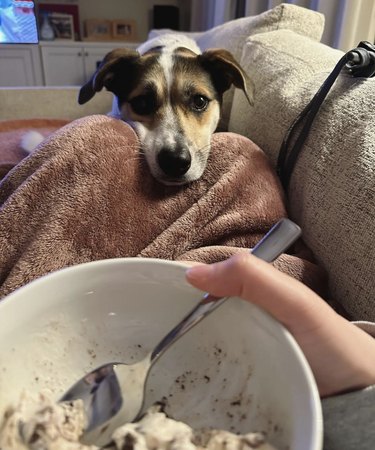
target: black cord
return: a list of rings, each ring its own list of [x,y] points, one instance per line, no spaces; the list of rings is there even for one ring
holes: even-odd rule
[[[313,122],[322,104],[340,73],[344,67],[353,77],[373,77],[375,74],[375,45],[365,41],[363,41],[354,49],[346,53],[340,60],[309,103],[306,106],[289,127],[284,137],[279,153],[277,164],[277,171],[286,193],[287,193],[291,176],[298,157],[311,128]],[[304,120],[304,123],[298,134],[292,147],[288,150],[299,126]]]

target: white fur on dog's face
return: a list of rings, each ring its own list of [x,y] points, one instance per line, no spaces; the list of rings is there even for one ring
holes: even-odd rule
[[[119,105],[121,117],[135,129],[140,139],[142,148],[151,172],[155,178],[166,184],[184,184],[199,179],[205,169],[210,150],[211,137],[217,126],[220,115],[220,105],[218,95],[207,72],[196,63],[196,55],[189,50],[165,48],[156,51],[151,50],[142,57],[154,60],[142,74],[138,83],[128,96],[128,100]],[[165,171],[158,160],[159,155],[165,149],[178,152],[182,149],[190,155],[190,167],[183,173],[171,171]],[[150,114],[138,114],[137,107],[133,108],[134,101],[142,101],[142,97],[145,102],[155,103]]]
[[[162,183],[181,185],[198,179],[204,172],[210,151],[210,142],[219,120],[222,95],[232,84],[242,89],[251,104],[251,99],[247,92],[248,78],[230,53],[223,49],[209,50],[201,54],[195,43],[188,38],[174,35],[168,35],[147,42],[139,47],[137,52],[127,49],[115,49],[107,55],[90,81],[81,88],[79,96],[79,104],[85,103],[104,87],[115,94],[117,113],[113,110],[111,115],[123,119],[133,127],[139,136],[142,148],[152,175]]]

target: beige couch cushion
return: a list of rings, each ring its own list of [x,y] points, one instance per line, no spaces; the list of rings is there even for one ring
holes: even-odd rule
[[[202,33],[184,33],[195,39],[199,47],[203,51],[209,48],[224,48],[231,52],[238,62],[241,60],[243,48],[247,38],[252,35],[272,30],[283,29],[289,29],[315,40],[320,41],[324,27],[324,16],[317,12],[294,5],[288,4],[282,4],[274,8],[256,16],[252,16],[233,20]],[[220,129],[225,130],[228,128],[229,117],[234,93],[234,88],[232,88],[224,94],[222,110],[222,116],[220,124]],[[149,38],[162,34],[173,32],[170,30],[151,30]],[[243,93],[239,94],[244,98]]]
[[[84,105],[78,105],[78,95],[79,87],[35,87],[29,88],[0,88],[0,120],[21,119],[50,118],[74,120],[74,119],[94,114],[106,114],[111,111],[112,103],[112,94],[106,91],[99,92],[91,101]]]
[[[345,75],[341,75],[323,105],[314,123],[296,166],[290,183],[289,198],[291,215],[302,227],[305,240],[323,266],[329,271],[331,291],[335,299],[341,303],[353,318],[375,320],[375,309],[373,305],[375,294],[375,118],[373,113],[375,102],[375,79],[360,79]],[[287,30],[279,30],[254,36],[247,41],[241,62],[252,76],[256,88],[255,105],[251,108],[239,93],[235,93],[229,126],[230,131],[246,135],[257,143],[275,163],[284,134],[292,121],[314,95],[343,53]]]

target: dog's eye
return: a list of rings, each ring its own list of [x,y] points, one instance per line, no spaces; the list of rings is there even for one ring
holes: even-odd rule
[[[134,112],[139,115],[148,115],[154,112],[156,108],[155,100],[153,96],[151,95],[141,95],[136,97],[135,97],[129,102]]]
[[[207,108],[209,101],[205,96],[201,95],[194,95],[192,98],[192,108],[197,111],[203,111]]]

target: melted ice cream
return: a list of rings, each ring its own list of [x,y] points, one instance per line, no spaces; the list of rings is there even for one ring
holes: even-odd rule
[[[79,442],[85,426],[85,416],[81,401],[56,404],[44,395],[39,395],[37,399],[24,395],[17,406],[8,408],[0,427],[0,449],[5,450],[97,450],[101,447],[84,445]],[[139,422],[125,424],[113,432],[111,445],[104,447],[108,450],[212,450],[276,450],[271,445],[267,443],[264,435],[260,433],[251,433],[244,435],[237,435],[226,431],[209,429],[194,430],[186,424],[172,419],[166,416],[159,406],[153,406],[147,412]]]

